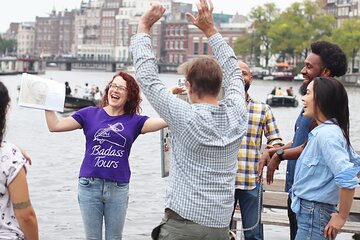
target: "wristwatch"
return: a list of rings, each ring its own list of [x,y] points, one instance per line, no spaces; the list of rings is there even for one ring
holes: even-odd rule
[[[277,150],[276,153],[280,161],[283,161],[284,160],[283,156],[284,152],[284,149],[281,148]]]

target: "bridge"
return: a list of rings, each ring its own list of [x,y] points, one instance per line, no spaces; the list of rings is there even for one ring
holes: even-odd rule
[[[103,70],[111,72],[114,72],[122,70],[126,70],[127,67],[132,66],[132,61],[126,61],[104,60],[83,59],[71,58],[60,58],[62,59],[47,60],[47,66],[57,66],[59,70],[70,71],[74,68],[79,69],[86,69]],[[164,72],[176,72],[177,70],[178,64],[158,63],[158,69],[159,73]]]

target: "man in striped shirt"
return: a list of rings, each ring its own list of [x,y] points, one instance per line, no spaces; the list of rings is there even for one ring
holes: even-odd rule
[[[261,222],[261,201],[262,195],[260,185],[257,181],[258,176],[257,167],[261,154],[262,137],[264,133],[267,140],[267,146],[282,146],[282,140],[280,137],[278,128],[273,114],[271,110],[270,106],[251,97],[248,93],[248,91],[253,80],[250,70],[247,64],[241,61],[238,61],[240,68],[245,81],[246,102],[249,115],[248,118],[247,132],[242,140],[238,154],[238,171],[235,186],[235,194],[234,211],[238,202],[239,203],[241,212],[244,235],[246,240],[259,240],[263,239],[263,228]],[[232,222],[229,227],[232,228]]]
[[[151,45],[150,29],[155,22],[161,18],[165,10],[162,5],[155,4],[141,17],[138,27],[138,33],[132,37],[130,49],[133,55],[136,77],[144,94],[161,117],[165,119],[171,132],[171,154],[169,178],[169,184],[166,195],[165,215],[160,225],[153,230],[152,239],[193,239],[216,240],[229,240],[229,225],[233,207],[233,196],[237,165],[237,154],[241,140],[245,133],[247,124],[247,113],[245,102],[244,82],[233,51],[227,44],[215,28],[212,13],[213,7],[210,0],[200,0],[198,7],[198,16],[187,13],[188,18],[207,36],[217,62],[212,57],[202,57],[191,60],[184,69],[185,73],[187,91],[191,104],[184,101],[172,95],[158,77],[156,60]],[[218,102],[217,98],[223,81],[225,95],[223,100]]]

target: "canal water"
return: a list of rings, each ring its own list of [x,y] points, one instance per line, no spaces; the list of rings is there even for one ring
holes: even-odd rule
[[[64,133],[49,133],[45,122],[44,111],[20,107],[16,104],[19,92],[16,88],[20,85],[21,75],[1,76],[0,80],[8,87],[12,99],[10,111],[8,115],[6,139],[24,148],[32,158],[33,165],[28,167],[28,179],[32,203],[36,211],[39,223],[40,239],[51,240],[84,239],[83,229],[80,212],[77,202],[77,178],[84,151],[84,137],[81,130]],[[160,156],[160,132],[144,134],[138,138],[133,146],[130,161],[132,172],[128,213],[124,233],[124,239],[135,240],[150,239],[150,231],[161,219],[164,206],[164,196],[166,191],[167,179],[161,177]],[[92,71],[52,71],[48,70],[45,75],[40,75],[61,82],[68,81],[71,87],[90,85],[95,84],[103,89],[115,73]],[[281,134],[286,143],[292,140],[294,124],[302,105],[298,93],[299,107],[274,107],[273,111],[277,120]],[[350,103],[351,121],[351,140],[355,149],[360,150],[360,113],[359,109],[360,101],[360,88],[347,88]],[[265,101],[268,93],[276,86],[285,89],[292,86],[296,91],[302,82],[282,82],[255,80],[250,89],[250,96]],[[284,227],[265,226],[265,239],[288,239],[288,229]],[[168,87],[176,85],[180,76],[173,74],[161,74],[160,77]],[[144,96],[143,98],[142,107],[142,113],[151,117],[158,116]],[[276,177],[284,177],[285,164],[283,164]],[[351,239],[350,234],[341,234],[338,239]],[[66,116],[72,113],[64,113],[60,115]]]

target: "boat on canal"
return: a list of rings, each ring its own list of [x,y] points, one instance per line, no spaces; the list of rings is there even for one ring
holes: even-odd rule
[[[87,107],[92,106],[96,106],[97,104],[97,102],[93,99],[80,98],[69,95],[68,95],[66,96],[65,97],[65,101],[64,108],[67,109],[71,109],[76,110]]]
[[[278,106],[293,107],[297,107],[299,104],[298,99],[297,101],[296,96],[281,95],[279,96],[271,94],[269,94],[267,98],[266,103],[271,106]]]

